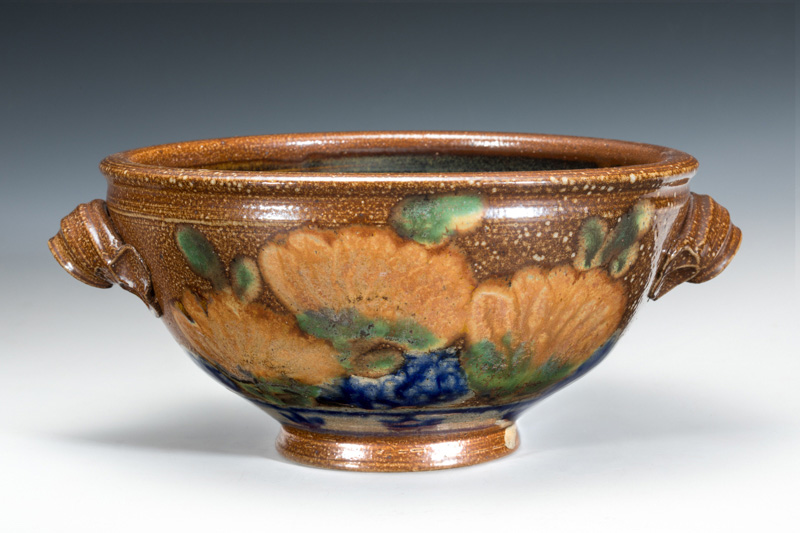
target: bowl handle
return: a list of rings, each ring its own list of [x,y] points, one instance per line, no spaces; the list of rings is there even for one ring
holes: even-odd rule
[[[139,297],[157,316],[161,316],[161,308],[155,297],[149,271],[138,251],[130,245],[124,243],[116,232],[103,200],[98,199],[80,205],[68,215],[62,219],[59,233],[47,241],[50,251],[61,266],[75,278],[89,285],[100,288],[108,288],[116,284]]]
[[[649,298],[656,300],[683,282],[701,283],[712,279],[724,270],[737,252],[741,241],[741,230],[731,223],[729,212],[709,196],[692,193],[690,197],[678,216],[664,247],[655,278],[648,294]]]

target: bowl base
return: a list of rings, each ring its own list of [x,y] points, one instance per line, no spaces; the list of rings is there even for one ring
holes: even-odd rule
[[[374,435],[347,435],[309,431],[289,426],[283,426],[276,442],[277,450],[288,459],[311,466],[333,469],[380,472],[395,472],[418,471],[452,468],[477,464],[502,457],[514,451],[520,445],[516,425],[508,422],[491,427],[472,430],[432,434],[420,434],[396,436]]]

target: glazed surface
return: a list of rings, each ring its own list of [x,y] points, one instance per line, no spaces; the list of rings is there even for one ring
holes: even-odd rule
[[[228,138],[157,146],[111,155],[100,164],[109,184],[107,199],[81,204],[61,221],[61,229],[48,243],[55,258],[73,277],[96,288],[117,285],[139,297],[167,326],[197,364],[226,387],[250,400],[284,424],[277,444],[283,455],[311,465],[364,470],[421,470],[473,464],[506,455],[518,446],[513,422],[527,407],[585,374],[609,353],[645,296],[656,300],[683,282],[702,283],[720,274],[734,256],[742,239],[727,210],[708,197],[689,192],[688,183],[698,164],[687,154],[663,147],[611,140],[540,135],[463,132],[361,132]]]
[[[466,134],[424,135],[413,133],[320,135],[216,141],[144,149],[108,158],[101,167],[109,180],[108,211],[120,235],[137,250],[150,267],[155,297],[173,334],[199,364],[228,387],[257,403],[287,424],[317,430],[384,433],[483,427],[514,417],[525,406],[586,372],[605,356],[631,318],[646,291],[669,230],[689,196],[688,181],[697,163],[688,155],[644,145],[541,136]],[[529,167],[506,172],[486,171],[505,159]]]

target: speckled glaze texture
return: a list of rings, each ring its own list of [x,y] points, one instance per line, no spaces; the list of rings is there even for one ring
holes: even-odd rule
[[[109,184],[107,199],[83,204],[66,217],[49,247],[60,264],[76,278],[97,288],[118,284],[138,296],[166,325],[195,362],[224,385],[261,407],[284,424],[277,446],[285,456],[313,466],[370,471],[413,471],[468,465],[500,457],[518,448],[515,419],[530,405],[581,376],[607,355],[646,295],[655,300],[683,282],[705,282],[720,273],[734,256],[742,237],[726,210],[709,198],[688,191],[698,163],[687,154],[663,147],[611,140],[526,134],[458,132],[366,132],[278,135],[197,141],[138,149],[110,156],[100,164]]]

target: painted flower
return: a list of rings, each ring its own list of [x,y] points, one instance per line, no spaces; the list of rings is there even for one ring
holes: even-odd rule
[[[266,244],[259,254],[258,263],[262,276],[278,299],[296,316],[301,329],[319,338],[330,341],[337,350],[349,356],[348,363],[353,369],[364,354],[380,351],[381,355],[367,358],[368,362],[382,360],[388,369],[396,369],[402,363],[402,354],[428,352],[445,347],[463,335],[471,293],[475,286],[471,272],[463,256],[449,247],[430,249],[419,243],[402,239],[389,229],[370,227],[347,227],[335,231],[299,230],[290,233],[283,242]]]
[[[623,286],[602,269],[579,271],[571,266],[565,265],[548,270],[530,266],[517,272],[509,284],[495,280],[482,283],[473,294],[466,328],[468,348],[462,355],[462,362],[473,389],[479,392],[511,392],[541,383],[552,382],[567,375],[599,349],[618,328],[626,308],[627,298]]]
[[[171,308],[171,316],[181,333],[189,349],[224,369],[232,378],[243,380],[259,380],[280,382],[288,380],[309,385],[319,385],[344,375],[345,371],[338,359],[336,350],[328,343],[301,332],[298,328],[293,317],[277,314],[258,304],[243,302],[228,288],[199,297],[188,290]]]

